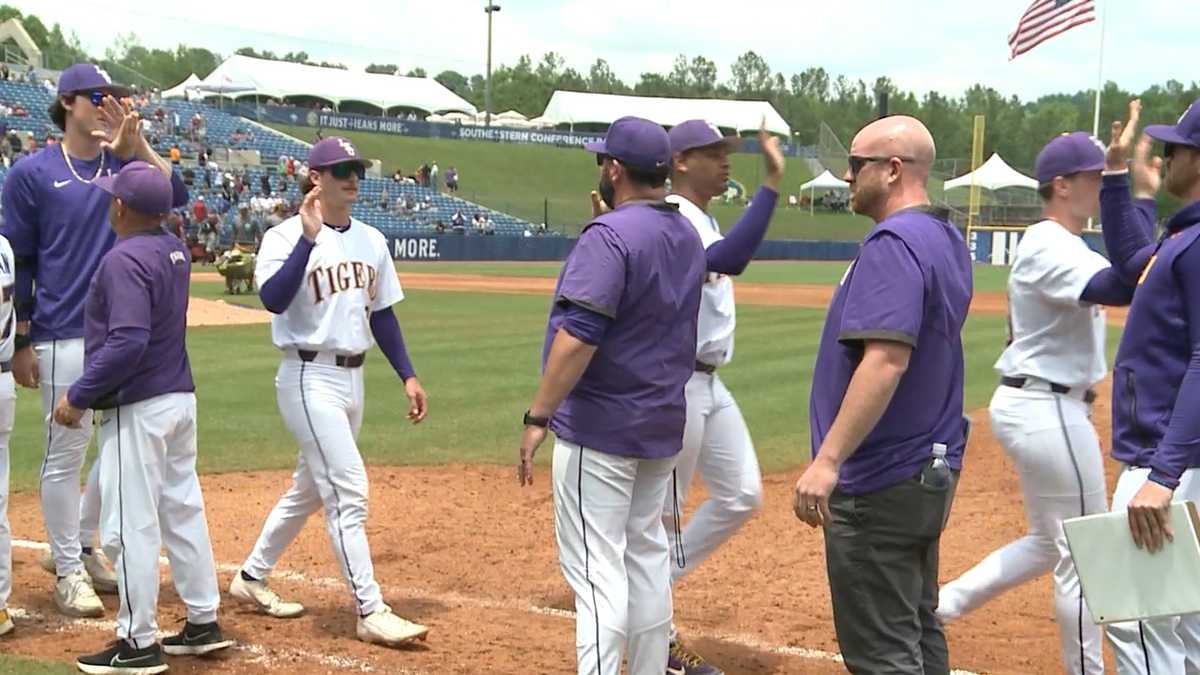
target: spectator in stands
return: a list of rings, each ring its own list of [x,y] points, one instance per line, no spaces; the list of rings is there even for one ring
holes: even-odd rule
[[[8,142],[14,156],[19,155],[23,149],[22,142],[16,129],[10,129],[8,135]]]
[[[24,106],[19,103],[15,103],[12,109],[12,116],[17,117],[27,117],[28,113]]]
[[[396,169],[393,175],[392,179],[394,183],[398,184],[402,183],[403,179],[402,173],[400,169]]]
[[[465,226],[465,218],[460,209],[456,209],[451,219],[452,226],[457,227],[461,227]]]
[[[0,102],[0,116],[7,117],[11,116],[13,112],[12,108]]]
[[[446,229],[446,225],[441,219],[437,219],[434,225],[434,229],[436,233],[440,234],[444,234]]]
[[[447,170],[445,178],[446,186],[449,192],[455,193],[458,191],[459,175],[457,170],[453,165]]]
[[[297,176],[307,176],[309,171],[308,163],[303,159],[299,161],[298,166],[296,173]]]
[[[193,187],[195,183],[195,171],[191,168],[186,168],[182,170],[182,175],[185,185],[189,187],[189,189]]]
[[[435,159],[429,169],[430,183],[430,187],[435,190],[439,190],[439,168],[436,160]]]
[[[38,144],[33,132],[29,131],[26,136],[26,140],[25,149],[27,154],[33,154],[38,148]]]
[[[44,145],[47,146],[53,145],[58,142],[55,136],[51,133],[47,133],[44,141]]]
[[[270,182],[268,174],[265,172],[261,174],[260,179],[261,191],[263,195],[268,195],[271,193],[271,189]]]
[[[278,201],[269,215],[267,216],[265,224],[265,229],[270,229],[282,223],[285,219],[283,214],[284,208],[282,201]]]
[[[200,239],[204,244],[210,260],[214,260],[219,243],[219,229],[217,216],[214,214],[207,219],[201,222],[200,227]]]
[[[9,68],[7,64],[0,64],[0,76],[4,81],[8,81],[10,77],[10,72]]]
[[[184,231],[182,219],[177,211],[172,211],[167,218],[167,230],[182,240],[186,242],[186,238],[184,235]]]
[[[484,220],[482,224],[482,234],[487,235],[495,235],[495,226],[490,216],[487,216]]]
[[[418,180],[423,187],[429,188],[431,185],[431,167],[427,164],[422,164],[419,170]]]
[[[206,167],[209,155],[209,150],[202,145],[197,154],[197,164],[202,168]]]
[[[190,123],[190,141],[197,142],[201,139],[200,128],[204,122],[198,111],[192,117]]]
[[[296,163],[294,157],[288,157],[285,170],[288,177],[289,181],[295,181],[295,175]]]
[[[208,211],[204,196],[199,196],[192,206],[193,214],[193,219],[197,222],[205,221],[208,215]]]
[[[390,205],[391,202],[389,193],[385,188],[380,197],[379,206],[380,210],[386,212]]]
[[[172,164],[177,167],[181,164],[181,152],[178,143],[173,143],[169,151],[169,157]]]
[[[155,118],[159,123],[163,123],[166,117],[165,110],[160,106],[156,108],[156,109],[154,114]]]
[[[430,197],[426,196],[423,201],[421,209],[423,211],[428,211],[433,210],[434,206]]]
[[[288,156],[285,154],[281,154],[278,159],[277,170],[278,174],[282,177],[287,177],[287,164]]]

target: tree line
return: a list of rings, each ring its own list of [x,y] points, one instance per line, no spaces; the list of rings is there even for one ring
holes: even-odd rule
[[[986,115],[985,153],[998,152],[1016,167],[1029,170],[1041,145],[1060,132],[1092,129],[1094,90],[1053,94],[1026,101],[977,83],[958,96],[934,91],[920,92],[903,90],[882,75],[872,82],[832,74],[817,65],[792,74],[775,71],[761,55],[749,50],[732,63],[724,80],[717,63],[701,55],[679,55],[668,72],[643,72],[635,83],[621,80],[604,59],[598,59],[585,70],[578,70],[552,51],[535,60],[526,54],[515,63],[498,65],[492,75],[492,112],[514,109],[530,117],[541,115],[552,93],[559,89],[600,93],[697,98],[735,98],[770,101],[794,131],[794,143],[816,146],[822,122],[846,145],[856,129],[877,116],[878,93],[887,92],[890,112],[916,115],[928,125],[938,143],[940,158],[969,158],[973,116]],[[224,58],[208,49],[180,44],[173,49],[146,48],[131,34],[120,36],[100,60],[115,78],[144,86],[167,88],[194,73],[205,78]],[[1101,139],[1107,141],[1107,125],[1125,115],[1126,103],[1133,95],[1141,96],[1146,123],[1173,123],[1192,101],[1200,96],[1200,83],[1171,80],[1139,92],[1129,92],[1113,82],[1106,83],[1102,96]],[[49,68],[59,68],[88,58],[75,35],[66,33],[57,23],[48,28],[38,17],[5,5],[0,6],[0,21],[17,17],[44,53]],[[433,78],[482,110],[485,96],[485,76],[444,70]],[[313,60],[304,50],[281,55],[244,46],[236,54],[346,69],[345,64]],[[424,77],[429,74],[419,66],[403,72],[396,64],[370,64],[368,72]]]

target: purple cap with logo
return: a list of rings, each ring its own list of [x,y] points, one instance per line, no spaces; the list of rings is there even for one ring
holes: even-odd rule
[[[170,180],[157,168],[141,160],[131,162],[123,167],[117,174],[104,176],[94,180],[92,184],[120,200],[133,210],[146,215],[157,215],[169,212],[173,201],[173,190]]]
[[[731,152],[740,145],[740,139],[736,137],[725,137],[716,126],[705,120],[696,119],[684,122],[673,127],[668,134],[672,153],[677,154],[698,148],[721,144],[726,145]]]
[[[354,162],[368,168],[372,166],[372,161],[361,156],[353,145],[348,139],[338,136],[331,136],[319,141],[310,148],[307,162],[310,169],[319,169],[346,162]]]
[[[62,71],[59,77],[57,93],[61,95],[76,92],[100,90],[110,92],[117,97],[129,96],[130,92],[129,88],[114,83],[106,71],[98,65],[86,63],[82,63],[73,65]]]
[[[1085,132],[1075,132],[1060,135],[1045,145],[1037,157],[1035,165],[1035,174],[1039,185],[1046,185],[1053,182],[1054,178],[1060,176],[1064,177],[1083,172],[1102,171],[1105,167],[1105,148],[1099,140]]]
[[[586,144],[585,149],[594,153],[611,156],[627,166],[648,171],[664,171],[670,166],[671,148],[667,132],[661,125],[646,119],[630,116],[626,116],[613,122],[603,140]]]
[[[1145,132],[1153,138],[1162,142],[1185,146],[1200,149],[1200,99],[1197,99],[1179,119],[1176,125],[1151,125],[1146,127]]]

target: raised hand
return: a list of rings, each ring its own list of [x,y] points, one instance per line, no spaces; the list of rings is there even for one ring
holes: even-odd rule
[[[764,182],[767,186],[778,192],[783,176],[786,163],[779,138],[768,132],[766,126],[766,119],[763,117],[758,134],[758,138],[763,156],[766,169],[766,178]]]
[[[1162,182],[1162,173],[1163,159],[1159,157],[1151,157],[1151,148],[1154,141],[1149,136],[1143,133],[1136,146],[1134,153],[1134,160],[1131,167],[1133,194],[1136,199],[1152,199],[1156,197]]]
[[[107,148],[120,160],[130,160],[135,156],[140,144],[144,144],[145,140],[141,133],[141,123],[140,116],[136,111],[132,111],[125,103],[119,102],[111,96],[106,96],[97,108],[102,128],[92,131],[93,137],[100,139],[103,147]]]
[[[303,230],[303,236],[311,242],[315,242],[324,225],[320,202],[320,187],[316,186],[306,194],[298,212],[301,219]]]
[[[1128,168],[1128,162],[1132,156],[1138,123],[1142,107],[1139,99],[1134,99],[1129,102],[1128,120],[1126,122],[1114,121],[1111,130],[1111,138],[1106,157],[1106,169],[1110,171],[1122,171]]]

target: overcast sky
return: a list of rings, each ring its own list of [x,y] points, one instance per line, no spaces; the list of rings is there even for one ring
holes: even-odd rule
[[[885,74],[905,89],[958,94],[977,81],[1022,98],[1095,87],[1101,22],[1073,29],[1010,63],[1006,38],[1031,0],[854,0],[836,3],[800,0],[498,0],[503,10],[495,15],[494,63],[513,63],[521,55],[556,51],[585,76],[594,59],[603,57],[626,82],[633,85],[642,71],[668,71],[675,54],[703,55],[717,62],[720,80],[728,80],[731,61],[748,49],[760,53],[775,71],[789,75],[810,66],[868,81]],[[215,0],[153,4],[138,0],[67,0],[60,2],[6,0],[20,9],[75,32],[89,51],[101,55],[119,33],[134,32],[147,47],[170,47],[181,42],[206,47],[226,56],[242,45],[282,52],[304,50],[317,60],[339,61],[360,68],[371,62],[398,63],[404,71],[420,65],[432,74],[448,68],[468,75],[485,71],[486,19],[482,2],[459,0],[369,0],[345,3],[348,13],[321,15],[320,9],[339,8],[338,2]],[[1134,91],[1172,78],[1187,82],[1198,78],[1200,3],[1196,0],[1099,0],[1107,15],[1104,77]],[[116,26],[115,30],[99,31],[96,26]]]

